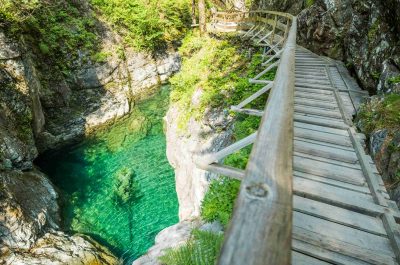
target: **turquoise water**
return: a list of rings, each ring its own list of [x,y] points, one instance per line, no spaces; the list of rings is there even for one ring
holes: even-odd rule
[[[162,125],[162,120],[168,106],[168,87],[163,87],[160,92],[136,105],[130,116],[78,145],[42,156],[37,162],[43,171],[49,175],[53,182],[61,190],[63,226],[66,230],[88,234],[101,243],[105,245],[119,257],[121,257],[128,263],[145,253],[154,243],[154,239],[157,233],[164,228],[178,222],[178,203],[175,188],[174,173],[166,158],[166,143]]]

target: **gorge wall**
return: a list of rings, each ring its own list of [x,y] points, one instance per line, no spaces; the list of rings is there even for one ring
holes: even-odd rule
[[[73,62],[67,75],[60,75],[60,69],[46,59],[46,55],[41,53],[29,33],[20,35],[13,33],[7,22],[3,24],[0,17],[0,257],[0,263],[15,264],[117,264],[118,260],[107,250],[86,236],[80,235],[67,235],[59,230],[58,197],[56,190],[44,174],[34,167],[33,161],[40,153],[78,141],[95,129],[113,122],[126,114],[140,97],[151,92],[152,88],[166,81],[170,75],[179,70],[181,58],[172,46],[157,54],[146,52],[140,52],[128,47],[121,48],[122,38],[105,23],[97,20],[101,51],[106,51],[107,57],[97,61],[84,50],[78,52],[79,56]],[[84,9],[83,14],[92,10]]]

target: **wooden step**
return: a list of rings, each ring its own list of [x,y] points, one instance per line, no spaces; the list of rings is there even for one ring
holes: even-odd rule
[[[348,125],[341,121],[334,121],[326,119],[319,117],[312,116],[302,115],[298,113],[296,114],[295,112],[294,117],[294,121],[304,123],[309,123],[307,124],[322,126],[331,128],[344,129],[348,129]]]
[[[343,167],[333,164],[322,162],[315,160],[295,155],[293,161],[293,166],[294,170],[298,171],[328,178],[356,185],[363,185],[366,183],[365,179],[361,170],[352,169]]]
[[[351,151],[331,147],[331,146],[320,145],[315,143],[307,142],[299,140],[294,140],[294,150],[297,152],[303,153],[315,156],[322,157],[333,160],[343,161],[343,162],[355,164],[358,160],[356,153]]]
[[[334,249],[338,252],[369,262],[376,264],[376,262],[387,264],[389,262],[393,261],[394,255],[389,240],[386,238],[362,231],[329,221],[317,218],[313,216],[297,212],[293,212],[293,238],[330,249]]]
[[[329,110],[337,110],[338,108],[336,102],[326,102],[315,100],[310,99],[298,98],[297,97],[293,100],[295,100],[295,104],[319,108]]]
[[[336,101],[335,97],[332,95],[317,95],[314,93],[309,93],[305,92],[295,91],[295,97],[308,99],[312,99],[322,101],[327,101],[329,102]]]
[[[300,127],[300,128],[295,126],[294,129],[294,135],[295,137],[299,137],[304,139],[308,139],[317,141],[322,142],[348,147],[352,147],[352,145],[351,141],[349,137],[323,132],[310,129],[305,129]]]
[[[316,115],[334,118],[338,119],[342,119],[342,116],[340,112],[332,110],[328,110],[317,108],[303,106],[299,105],[295,105],[294,108],[295,112],[298,112],[306,114]]]

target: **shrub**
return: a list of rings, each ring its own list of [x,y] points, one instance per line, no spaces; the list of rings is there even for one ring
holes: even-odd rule
[[[209,189],[204,198],[202,202],[201,211],[201,215],[202,219],[208,222],[217,221],[221,222],[225,226],[227,225],[232,215],[235,200],[239,191],[240,185],[240,181],[224,177],[222,177],[219,179],[213,180],[210,185]]]
[[[152,0],[133,0],[129,1],[123,0],[91,0],[92,5],[98,9],[104,16],[106,20],[110,22],[125,38],[125,42],[129,45],[141,50],[154,51],[164,45],[165,41],[170,41],[182,37],[190,26],[190,11],[189,2],[184,0],[172,1],[174,0],[164,0],[160,1]]]
[[[215,264],[220,252],[223,242],[223,235],[207,231],[193,230],[192,233],[192,238],[188,240],[188,242],[179,248],[167,250],[166,254],[159,258],[160,262],[165,265],[210,265]]]
[[[376,130],[385,128],[392,132],[400,130],[400,95],[396,94],[391,94],[385,96],[379,100],[373,100],[361,106],[359,113],[357,117],[357,120],[362,123],[364,132],[368,134]]]

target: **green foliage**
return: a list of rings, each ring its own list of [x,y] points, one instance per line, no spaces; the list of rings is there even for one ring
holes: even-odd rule
[[[165,265],[210,265],[215,264],[218,257],[221,248],[223,243],[223,235],[207,231],[193,230],[192,233],[192,237],[182,246],[176,249],[171,249],[167,250],[166,254],[159,258],[160,262]]]
[[[369,42],[373,42],[376,38],[377,33],[378,33],[380,21],[379,19],[376,19],[372,24],[370,27],[369,31],[368,32],[368,38]]]
[[[153,51],[163,45],[167,41],[174,40],[183,36],[190,25],[190,10],[189,2],[185,0],[164,0],[160,1],[152,0],[133,0],[129,1],[123,0],[90,0],[93,6],[97,8],[105,17],[125,38],[126,43],[140,50],[144,50]]]
[[[389,79],[389,83],[394,84],[400,83],[400,75],[393,77]]]
[[[50,53],[50,49],[47,44],[46,44],[42,42],[39,43],[39,48],[41,52],[45,55],[48,55]]]
[[[235,42],[235,38],[222,39],[217,39],[209,37],[200,37],[195,33],[191,33],[184,39],[180,52],[183,57],[182,67],[180,72],[170,79],[172,89],[171,98],[172,104],[176,104],[181,111],[178,124],[181,130],[185,131],[189,119],[194,118],[198,120],[202,119],[207,109],[212,108],[227,108],[238,103],[245,98],[251,95],[261,88],[261,85],[256,85],[248,83],[248,77],[253,76],[260,71],[261,55],[257,55],[253,56],[251,61],[242,54],[240,44]],[[266,100],[266,94],[253,102],[249,106],[251,107],[264,105]],[[262,78],[269,79],[273,79],[275,74],[273,70]]]
[[[204,198],[202,202],[201,211],[201,215],[202,219],[208,222],[217,221],[226,226],[231,218],[233,210],[235,200],[239,191],[240,181],[232,179],[225,177],[220,178],[212,181],[210,185],[209,189]]]
[[[305,0],[305,5],[307,8],[313,5],[315,1],[316,0]]]
[[[400,130],[400,95],[396,94],[385,95],[379,102],[372,101],[363,105],[362,106],[358,115],[357,120],[362,122],[365,132],[365,133],[369,134],[374,131],[380,129],[386,128],[390,131],[396,131]]]
[[[101,51],[102,52],[98,52],[92,55],[91,58],[93,61],[101,63],[102,62],[106,62],[107,58],[111,55],[110,54],[109,52],[105,52]]]
[[[12,0],[1,0],[0,7],[0,24],[7,24],[22,23],[26,20],[32,17],[32,12],[40,8],[42,4],[39,0],[22,0],[18,1]]]
[[[115,177],[115,181],[113,189],[113,192],[114,200],[117,204],[124,205],[129,202],[133,200],[137,197],[137,193],[139,189],[138,185],[134,178],[135,176],[134,172],[130,169],[130,168],[124,167],[122,168],[116,172]]]

